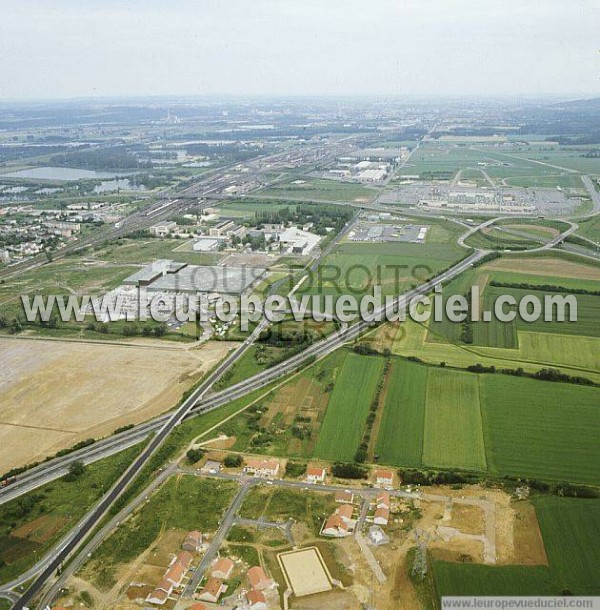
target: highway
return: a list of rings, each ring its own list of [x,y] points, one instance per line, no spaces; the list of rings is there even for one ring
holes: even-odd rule
[[[0,505],[66,474],[71,463],[75,461],[81,461],[87,464],[109,456],[143,441],[151,433],[158,431],[167,422],[170,415],[165,414],[122,433],[105,438],[90,446],[68,455],[45,462],[17,476],[16,482],[0,490]],[[209,398],[198,401],[185,417],[197,415],[219,407],[234,399],[244,395],[271,382],[273,371],[267,371],[225,390],[212,394]],[[568,235],[576,230],[577,226],[572,224],[567,231],[554,238],[548,243],[532,251],[543,251],[554,247]],[[472,227],[458,239],[458,243],[465,248],[464,241],[478,230],[499,220],[499,218],[491,218],[480,225]],[[298,356],[287,362],[284,371],[288,372],[289,363],[298,364]],[[277,368],[278,372],[284,370],[281,365]]]
[[[14,610],[22,610],[39,594],[61,565],[66,561],[82,542],[96,527],[113,504],[124,492],[176,426],[190,413],[212,385],[251,344],[266,325],[266,320],[260,323],[240,348],[227,357],[166,421],[147,445],[115,484],[82,521],[77,527],[76,534],[49,554],[46,565],[28,589],[14,605]],[[357,337],[375,322],[363,321],[341,330],[292,357],[277,367],[269,369],[222,392],[223,398],[212,397],[225,404],[290,372],[314,358],[320,358],[332,352],[345,342]],[[430,292],[436,283],[448,281],[469,268],[487,252],[476,251],[465,259],[433,279],[399,296],[395,301],[375,310],[376,314],[392,313],[396,307],[405,307],[412,298]]]

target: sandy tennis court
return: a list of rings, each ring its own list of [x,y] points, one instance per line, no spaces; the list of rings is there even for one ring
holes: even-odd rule
[[[141,422],[168,410],[176,405],[184,391],[190,387],[227,354],[232,345],[228,342],[210,342],[199,348],[185,349],[179,346],[168,348],[158,345],[124,345],[2,338],[0,342],[0,474],[13,467],[36,461],[85,439],[104,437],[123,425]]]
[[[315,547],[310,547],[305,549],[279,554],[278,558],[289,586],[293,591],[295,596],[298,597],[331,590],[332,586],[330,576],[318,549]]]

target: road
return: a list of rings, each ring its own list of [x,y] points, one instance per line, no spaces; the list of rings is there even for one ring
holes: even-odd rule
[[[252,343],[264,327],[263,321],[242,345],[211,373],[208,377],[182,404],[169,418],[111,489],[90,512],[80,525],[76,535],[64,545],[49,554],[47,564],[28,589],[15,604],[14,610],[22,610],[40,593],[59,567],[66,561],[88,535],[93,531],[113,504],[119,498],[176,426],[189,414],[216,380]],[[284,362],[280,366],[269,369],[224,391],[224,404],[247,392],[260,387],[294,370],[314,358],[320,358],[332,352],[345,342],[357,337],[375,323],[364,320],[337,332]],[[484,255],[485,251],[477,251],[435,278],[401,295],[395,300],[398,307],[406,307],[412,298],[430,292],[436,283],[448,281],[467,269]],[[390,302],[374,312],[383,315],[394,312],[394,302]]]
[[[16,482],[0,490],[0,504],[4,503],[62,476],[68,472],[69,465],[75,461],[82,461],[87,464],[109,456],[143,441],[150,434],[158,431],[168,420],[171,414],[166,414],[148,422],[138,425],[127,431],[101,440],[93,445],[63,457],[50,460],[19,475]],[[329,344],[321,342],[287,361],[275,369],[270,369],[223,391],[212,394],[209,398],[199,401],[186,413],[187,417],[201,414],[219,407],[256,389],[263,387],[275,379],[294,370],[304,362],[307,357],[326,355]],[[332,336],[335,348],[345,341],[352,339],[368,326],[366,325],[355,325],[348,328],[343,328]],[[570,228],[542,246],[529,251],[544,251],[554,247],[568,236],[577,230],[577,225],[572,222]],[[464,242],[471,235],[503,217],[490,219],[479,225],[472,227],[457,240],[460,245],[467,248]],[[471,264],[486,253],[482,251],[473,255],[452,269],[453,276],[463,271]],[[446,281],[450,276],[446,273],[417,289],[427,291],[434,281]],[[572,244],[563,244],[563,248],[567,249]],[[244,352],[238,352],[237,359]]]

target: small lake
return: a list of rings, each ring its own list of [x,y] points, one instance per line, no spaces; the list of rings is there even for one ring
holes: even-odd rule
[[[9,178],[37,179],[44,180],[71,181],[75,181],[83,179],[108,179],[130,174],[135,172],[124,173],[110,172],[105,172],[72,168],[58,167],[38,167],[0,175]]]

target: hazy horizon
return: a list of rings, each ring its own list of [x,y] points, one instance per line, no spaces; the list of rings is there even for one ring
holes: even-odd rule
[[[89,0],[84,6],[72,0],[58,0],[50,5],[39,0],[25,0],[4,11],[0,29],[0,100],[11,101],[169,97],[216,97],[517,98],[549,97],[567,99],[600,96],[600,47],[595,26],[600,20],[600,4],[591,0],[582,0],[568,7],[562,0],[531,1],[491,0],[483,3],[470,0],[348,1],[230,0],[176,0],[168,3],[157,0],[134,0],[127,2]]]

